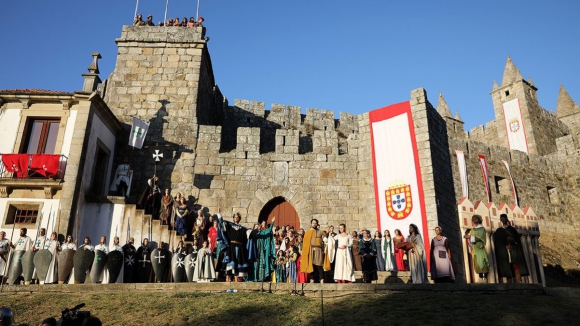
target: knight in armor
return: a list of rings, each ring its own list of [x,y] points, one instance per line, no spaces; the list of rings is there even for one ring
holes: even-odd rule
[[[115,235],[113,244],[109,247],[109,253],[116,251],[123,253],[123,246],[120,246],[119,241],[120,243],[120,240],[118,236],[116,236]],[[123,267],[121,267],[121,272],[120,270],[119,275],[116,280],[109,280],[109,283],[123,283],[123,277],[124,271]]]
[[[246,248],[247,237],[246,228],[240,224],[241,216],[239,213],[234,214],[233,218],[233,222],[224,221],[222,217],[220,208],[218,206],[218,220],[225,235],[227,246],[225,255],[221,263],[223,268],[225,267],[226,278],[230,281],[232,277],[237,282],[240,278],[244,278],[248,276],[248,266]]]
[[[324,281],[324,272],[323,268],[324,262],[324,247],[322,233],[319,229],[318,220],[313,218],[311,221],[311,229],[305,232],[304,236],[302,252],[302,259],[300,267],[300,272],[310,274],[310,279],[314,280],[317,275],[318,279],[322,284]]]
[[[4,274],[9,274],[7,273],[8,269],[7,266],[8,258],[10,250],[9,239],[6,238],[6,234],[4,231],[0,231],[0,283],[4,282],[3,281]]]
[[[143,241],[142,246],[139,247],[137,253],[137,266],[141,269],[138,269],[139,278],[140,282],[145,283],[149,283],[153,282],[154,278],[154,274],[152,269],[151,260],[151,253],[152,249],[150,247],[148,238],[144,238]]]
[[[27,236],[27,228],[21,228],[20,231],[20,237],[15,245],[11,242],[9,242],[9,246],[13,248],[15,252],[16,251],[25,251],[32,250],[33,246],[33,243],[30,237]],[[13,262],[17,264],[21,264],[19,261],[17,262]],[[13,283],[16,283],[14,282],[10,281]]]
[[[133,172],[129,163],[129,159],[125,156],[124,162],[117,167],[115,174],[114,180],[109,190],[116,192],[118,196],[127,196],[129,187],[131,183],[131,178]]]
[[[48,250],[52,253],[52,257],[44,283],[49,284],[55,283],[58,281],[57,274],[58,269],[57,266],[58,262],[57,261],[57,254],[60,250],[60,243],[58,240],[58,236],[57,232],[52,232],[50,239],[45,242],[44,249]]]

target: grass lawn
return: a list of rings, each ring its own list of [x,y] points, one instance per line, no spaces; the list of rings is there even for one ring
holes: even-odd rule
[[[321,299],[317,297],[304,297],[275,294],[247,293],[183,293],[167,294],[156,292],[137,292],[133,293],[46,293],[24,294],[3,293],[0,305],[6,305],[12,308],[16,316],[16,322],[37,325],[46,317],[59,317],[62,309],[84,302],[88,311],[102,320],[104,325],[213,325],[322,325],[321,312]],[[336,298],[324,298],[324,325],[342,325],[435,325],[574,325],[580,318],[580,299],[555,297],[544,295],[509,295],[505,294],[433,293],[418,292],[402,294],[370,294],[348,295]]]

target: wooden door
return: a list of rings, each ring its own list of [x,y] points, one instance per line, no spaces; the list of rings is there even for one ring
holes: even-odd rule
[[[258,224],[265,220],[268,224],[271,222],[273,217],[276,216],[275,224],[279,226],[286,225],[293,226],[295,230],[300,229],[300,220],[298,215],[293,206],[282,198],[281,197],[277,197],[268,202],[264,207],[260,213]]]

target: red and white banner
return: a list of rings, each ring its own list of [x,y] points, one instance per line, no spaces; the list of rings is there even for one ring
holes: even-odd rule
[[[490,187],[489,181],[489,177],[487,165],[486,157],[482,155],[478,155],[479,160],[484,181],[486,191],[488,200],[488,203],[492,202]]]
[[[509,149],[511,150],[513,149],[522,151],[529,154],[526,135],[523,120],[519,103],[519,99],[515,99],[502,104],[503,106],[504,119]]]
[[[28,173],[28,167],[30,156],[29,154],[2,154],[2,160],[5,167],[8,172],[12,172],[16,174],[18,178],[23,178],[27,177]]]
[[[466,165],[465,159],[463,151],[456,150],[456,154],[457,158],[460,177],[462,189],[462,198],[469,198],[468,182],[467,178]]]
[[[405,237],[408,233],[410,223],[417,225],[425,243],[425,247],[428,253],[429,247],[423,188],[410,102],[403,102],[369,112],[371,132],[371,139],[377,218],[377,226],[382,233],[386,228],[394,236],[394,229],[399,229]]]
[[[58,171],[59,162],[60,158],[60,155],[42,154],[33,154],[30,169],[37,173],[38,173],[46,177],[51,177],[56,175]]]
[[[514,197],[514,204],[517,206],[519,206],[518,198],[515,186],[515,184],[512,177],[508,163],[504,160],[502,160],[502,161],[506,167],[511,182],[513,195]]]

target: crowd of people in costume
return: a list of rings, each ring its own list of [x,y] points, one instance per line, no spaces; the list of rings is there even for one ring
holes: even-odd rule
[[[178,17],[166,19],[168,20],[164,22],[160,20],[157,24],[157,26],[163,26],[186,27],[203,27],[204,18],[200,16],[197,20],[193,17],[189,18],[185,17],[181,19]],[[135,18],[133,22],[133,26],[156,26],[153,20],[153,16],[148,14],[147,20],[143,20],[142,14],[138,14]]]
[[[146,237],[137,249],[131,236],[125,245],[119,244],[119,238],[115,237],[112,245],[108,246],[105,236],[101,237],[99,244],[93,245],[87,236],[79,246],[70,234],[62,244],[58,241],[56,231],[47,239],[43,228],[35,241],[26,235],[27,229],[21,229],[20,236],[14,244],[8,240],[4,232],[0,232],[0,270],[6,276],[7,258],[9,251],[31,251],[48,250],[52,257],[44,283],[73,283],[72,272],[65,278],[58,276],[59,253],[66,250],[81,251],[101,252],[101,256],[117,251],[122,255],[123,265],[121,271],[110,277],[106,267],[100,266],[103,271],[96,276],[88,269],[86,278],[79,283],[89,282],[89,272],[92,283],[139,282],[179,282],[242,281],[292,283],[318,282],[323,283],[355,283],[355,271],[362,271],[362,281],[369,283],[378,279],[377,271],[409,271],[412,283],[428,283],[427,255],[430,255],[430,265],[431,278],[435,283],[454,282],[457,271],[448,240],[442,233],[442,227],[435,227],[435,236],[431,241],[430,252],[426,252],[423,239],[416,225],[410,223],[407,237],[397,228],[392,236],[390,230],[377,231],[371,236],[370,230],[348,231],[346,224],[340,224],[336,231],[333,225],[323,230],[316,219],[312,219],[309,230],[295,229],[291,225],[275,225],[275,216],[268,224],[265,220],[249,229],[240,224],[241,217],[239,213],[234,214],[230,221],[224,219],[219,208],[217,214],[210,214],[194,204],[191,215],[186,200],[179,194],[170,202],[162,198],[172,195],[167,191],[161,199],[163,208],[160,217],[167,216],[166,221],[182,240],[174,244],[162,243],[150,243]],[[517,232],[510,224],[506,215],[501,216],[504,227],[495,232],[496,252],[499,275],[515,282],[521,281],[521,276],[529,275]],[[474,228],[464,234],[472,255],[471,262],[483,283],[489,270],[489,259],[485,250],[486,235],[479,216],[473,215]],[[189,265],[192,273],[175,274],[170,266],[159,276],[152,268],[155,250],[165,250],[167,259],[175,256],[171,264]],[[194,226],[188,228],[189,219]]]

